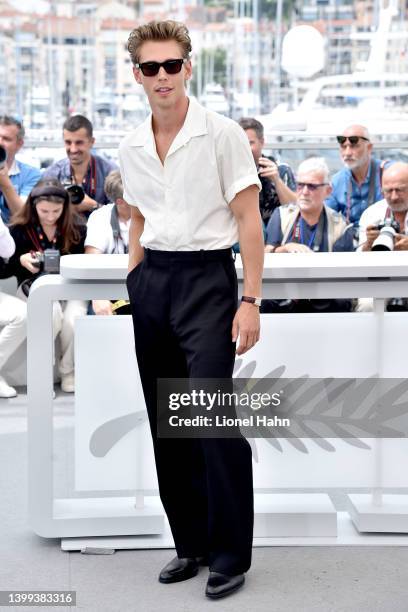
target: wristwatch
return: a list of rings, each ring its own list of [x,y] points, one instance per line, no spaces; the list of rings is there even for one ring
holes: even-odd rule
[[[250,303],[256,306],[260,307],[261,305],[262,298],[260,297],[242,296],[241,299],[242,302],[245,302]]]

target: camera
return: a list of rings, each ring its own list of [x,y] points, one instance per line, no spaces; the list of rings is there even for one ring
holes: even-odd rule
[[[0,169],[4,168],[6,164],[7,158],[7,153],[6,149],[2,146],[0,144]]]
[[[45,249],[44,252],[36,252],[35,257],[36,261],[32,264],[38,268],[41,273],[50,274],[58,274],[60,271],[60,251],[56,249]]]
[[[65,189],[70,196],[70,200],[73,205],[77,205],[81,203],[85,196],[85,192],[82,186],[78,185],[67,180],[62,183]]]
[[[371,249],[373,251],[392,251],[394,248],[394,239],[396,234],[400,232],[400,227],[397,221],[390,218],[386,218],[383,222],[378,224],[375,228],[381,232],[374,242]]]

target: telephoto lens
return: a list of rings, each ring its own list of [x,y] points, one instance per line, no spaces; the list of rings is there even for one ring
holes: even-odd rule
[[[72,204],[76,205],[80,204],[83,200],[85,196],[85,193],[83,189],[80,185],[72,184],[65,187],[66,191],[69,193],[71,201]]]
[[[0,144],[0,169],[4,168],[6,165],[7,157],[7,153],[6,149],[2,146]]]
[[[384,222],[378,225],[376,229],[380,230],[380,234],[374,242],[371,248],[372,251],[392,251],[394,248],[394,241],[396,234],[400,232],[399,224],[394,220],[390,219],[386,219]]]

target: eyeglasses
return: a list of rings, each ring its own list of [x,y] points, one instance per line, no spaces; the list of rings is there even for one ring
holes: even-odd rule
[[[398,196],[400,196],[407,192],[408,190],[408,186],[403,186],[405,187],[393,188],[383,188],[382,191],[385,197],[389,195],[393,192]]]
[[[183,65],[185,63],[189,60],[185,59],[170,59],[163,62],[157,62],[153,61],[140,63],[136,64],[136,67],[140,69],[144,75],[149,77],[157,75],[161,67],[163,67],[167,74],[176,74],[180,72]]]
[[[355,146],[360,142],[358,141],[363,140],[369,142],[369,139],[365,137],[361,136],[347,136],[340,135],[336,136],[337,141],[342,147],[346,142],[348,139],[350,146]]]
[[[302,191],[306,186],[309,191],[315,191],[320,187],[327,185],[327,183],[323,183],[317,184],[301,182],[297,182],[297,186],[296,187],[297,191]]]

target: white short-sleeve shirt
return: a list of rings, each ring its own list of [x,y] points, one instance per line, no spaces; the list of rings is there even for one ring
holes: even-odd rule
[[[359,223],[359,243],[358,250],[361,250],[367,239],[366,236],[366,228],[370,225],[377,225],[383,222],[387,214],[388,206],[387,201],[384,199],[373,204],[366,209],[361,216]],[[405,221],[405,227],[401,228],[401,232],[408,234],[408,214],[406,214]]]
[[[132,133],[122,140],[119,150],[120,167],[124,189],[124,199],[131,205],[137,206],[145,219],[144,230],[140,239],[141,245],[154,250],[189,251],[229,248],[238,241],[238,227],[229,205],[237,193],[251,185],[261,186],[246,134],[239,125],[230,119],[205,109],[195,99],[190,98],[188,111],[183,125],[173,142],[163,164],[157,154],[150,116]]]
[[[126,222],[119,220],[120,239],[115,243],[111,222],[112,211],[114,204],[109,204],[100,207],[92,212],[87,221],[87,232],[85,242],[85,246],[90,246],[96,248],[105,254],[109,254],[116,252],[122,255],[125,251],[124,247],[128,245],[128,239],[130,220]]]

